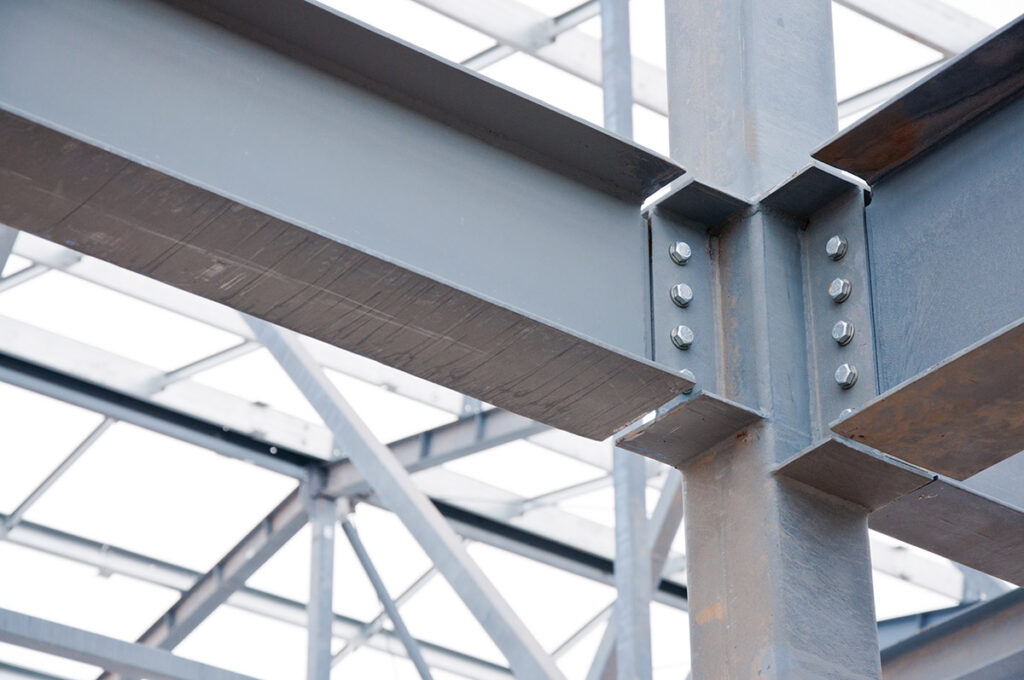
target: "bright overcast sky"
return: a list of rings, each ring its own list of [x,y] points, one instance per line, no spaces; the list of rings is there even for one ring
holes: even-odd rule
[[[295,487],[293,480],[125,424],[114,425],[28,513],[24,519],[204,573]],[[240,342],[238,336],[61,272],[51,271],[0,294],[0,316],[121,356],[136,365],[168,371]],[[175,590],[98,570],[8,542],[0,542],[0,606],[132,641],[179,597]],[[492,512],[504,512],[520,500],[605,476],[605,469],[519,441],[415,476],[430,493]],[[0,384],[0,465],[0,512],[7,514],[102,420],[98,415]],[[480,544],[470,544],[469,550],[549,652],[614,599],[611,587]],[[291,680],[305,675],[305,630],[225,605],[176,649],[179,654],[262,678]],[[940,54],[840,7],[834,6],[838,95],[842,99],[936,61]],[[332,0],[331,6],[446,58],[461,61],[494,44],[489,38],[407,0]],[[401,609],[416,637],[502,664],[503,658],[442,578],[435,578]],[[259,350],[199,375],[194,381],[315,423],[320,420],[264,350]],[[483,70],[486,75],[597,124],[602,122],[600,89],[528,56],[517,54]],[[335,372],[330,376],[382,440],[391,441],[453,420],[456,416]],[[354,520],[391,593],[403,591],[430,567],[427,558],[393,515],[374,507],[360,504]],[[307,599],[309,530],[302,531],[250,580],[247,585],[299,601]],[[680,678],[689,670],[686,613],[657,603],[652,608],[655,678]],[[346,541],[338,540],[334,611],[366,621],[377,615],[380,606]],[[877,611],[881,619],[954,604],[953,599],[876,572]],[[606,486],[557,504],[551,511],[575,523],[582,535],[609,539],[613,523],[611,487]],[[657,0],[636,0],[631,4],[634,54],[663,68],[665,61],[663,5]],[[335,677],[389,679],[417,678],[406,660],[364,647],[336,666]],[[74,680],[96,677],[95,668],[0,644],[0,661],[31,667]],[[945,0],[995,27],[1024,11],[1024,0]],[[635,139],[658,152],[668,153],[666,118],[638,106],[635,116]],[[558,660],[570,679],[584,677],[601,633],[600,626]],[[579,0],[520,0],[551,16],[572,8]],[[934,557],[935,572],[955,584],[958,573],[943,560]],[[98,262],[95,267],[132,283],[134,276]],[[651,478],[649,507],[656,501],[664,475]],[[9,275],[31,263],[13,256],[3,274]],[[599,37],[601,21],[594,17],[580,29]],[[22,236],[22,243],[43,247],[39,241]],[[682,531],[673,549],[683,552]],[[437,670],[438,680],[456,677]]]

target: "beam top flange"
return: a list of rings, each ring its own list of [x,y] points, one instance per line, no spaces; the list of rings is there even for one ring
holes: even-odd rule
[[[696,392],[676,398],[657,409],[653,419],[641,422],[620,435],[617,441],[619,447],[646,456],[677,468],[685,467],[718,443],[763,418],[762,414],[740,404],[706,391]]]
[[[854,176],[820,162],[813,160],[783,182],[769,190],[756,199],[756,202],[798,218],[807,219],[836,198],[852,189],[862,189],[866,196],[870,197],[870,187],[860,179]]]
[[[849,416],[831,424],[831,429],[840,435],[954,479],[963,480],[1021,451],[1024,446],[1024,383],[1019,377],[1024,373],[1024,319],[1021,319],[911,379],[882,394]]]
[[[668,185],[644,207],[645,211],[655,208],[673,213],[680,217],[700,223],[710,231],[715,232],[736,216],[751,208],[751,204],[747,201],[715,187],[701,182],[691,175],[685,175]]]
[[[319,3],[294,0],[164,0],[168,4],[215,23],[248,40],[259,42],[289,57],[356,84],[418,112],[624,200],[640,202],[684,172],[672,160],[459,65],[440,58]]]
[[[978,120],[1019,96],[1024,88],[1024,15],[906,90],[848,129],[839,134],[812,155],[818,160],[851,173],[874,185],[890,173],[940,144],[966,126]]]

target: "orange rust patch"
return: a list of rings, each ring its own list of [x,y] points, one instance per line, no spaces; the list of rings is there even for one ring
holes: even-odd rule
[[[723,603],[719,602],[706,607],[697,612],[695,616],[695,620],[698,625],[704,625],[712,621],[717,621],[724,620],[725,616],[725,607]]]

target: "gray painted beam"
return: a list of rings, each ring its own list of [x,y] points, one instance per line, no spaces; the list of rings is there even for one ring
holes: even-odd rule
[[[310,3],[221,1],[210,3],[95,0],[89,3],[36,3],[2,9],[0,40],[9,54],[46,54],[46,59],[11,60],[41,67],[37,74],[24,67],[0,77],[5,194],[19,198],[0,215],[8,223],[409,372],[511,410],[599,440],[688,387],[687,381],[644,360],[645,235],[637,207],[646,195],[681,171],[666,160]],[[90,237],[113,226],[121,236],[115,241]],[[493,233],[502,233],[502,253],[495,254]],[[598,248],[579,258],[581,241]],[[172,81],[182,85],[168,90],[152,84]],[[138,35],[147,35],[146,49],[138,50]]]
[[[351,459],[386,506],[398,516],[508,660],[514,672],[532,678],[561,678],[562,674],[479,567],[469,556],[456,534],[437,509],[415,486],[407,472],[384,445],[379,443],[294,336],[275,328],[265,322],[250,318],[249,322],[256,336],[271,353],[332,431],[338,448]]]
[[[938,623],[927,630],[887,648],[882,653],[883,673],[886,680],[1018,680],[1024,663],[1024,590],[1018,589],[996,599],[976,606],[948,620]]]
[[[150,648],[0,608],[0,641],[110,669],[116,672],[159,680],[255,680],[250,677],[175,656],[165,651]]]

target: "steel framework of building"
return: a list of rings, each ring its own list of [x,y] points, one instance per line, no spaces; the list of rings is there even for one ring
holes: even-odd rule
[[[240,336],[241,344],[167,373],[13,319],[0,318],[0,380],[101,414],[105,419],[2,523],[5,540],[179,591],[180,599],[133,644],[0,609],[0,640],[101,666],[105,677],[244,678],[170,652],[223,604],[309,628],[307,675],[318,680],[362,644],[409,657],[424,679],[436,667],[469,678],[561,678],[556,656],[607,619],[588,678],[651,678],[650,601],[689,611],[693,678],[1017,678],[1024,668],[1024,611],[1019,593],[984,575],[1024,585],[1024,392],[1019,379],[1024,355],[1024,200],[1024,20],[997,31],[934,0],[840,2],[941,52],[945,61],[838,104],[844,116],[901,94],[838,136],[829,2],[818,0],[667,0],[668,75],[631,56],[627,1],[593,0],[553,19],[510,0],[417,2],[494,38],[497,44],[458,67],[306,0],[0,0],[0,223],[0,264],[14,253],[32,264],[0,280],[0,291],[57,269]],[[27,510],[116,422],[130,423],[297,479],[299,486],[206,574],[26,521]],[[465,539],[489,544],[616,587],[618,599],[555,652],[542,647],[465,549]],[[480,506],[451,499],[470,480],[439,474],[427,489],[410,475],[520,438],[602,467],[603,478],[533,498]],[[606,131],[596,128],[471,73],[520,50],[604,88]],[[508,660],[507,668],[413,637],[399,610],[435,573],[446,579]],[[324,421],[316,425],[191,381],[191,377],[261,347],[267,348]],[[325,374],[329,367],[458,415],[454,422],[384,446],[377,440]],[[347,515],[355,502],[377,504],[398,515],[434,565],[403,593],[389,593]],[[903,619],[876,628],[871,568],[968,601],[931,621]],[[308,523],[313,534],[309,605],[245,586],[248,578]],[[342,527],[383,606],[371,622],[339,616],[331,608],[335,526]],[[672,161],[630,143],[634,102],[669,116]],[[564,498],[614,484],[615,533],[558,510]],[[964,588],[906,553],[869,539],[868,527],[961,564]],[[576,28],[600,12],[604,31],[597,41]],[[656,476],[661,498],[648,518],[643,494]],[[3,665],[0,677],[39,678],[41,673]],[[685,513],[686,555],[671,548]]]

